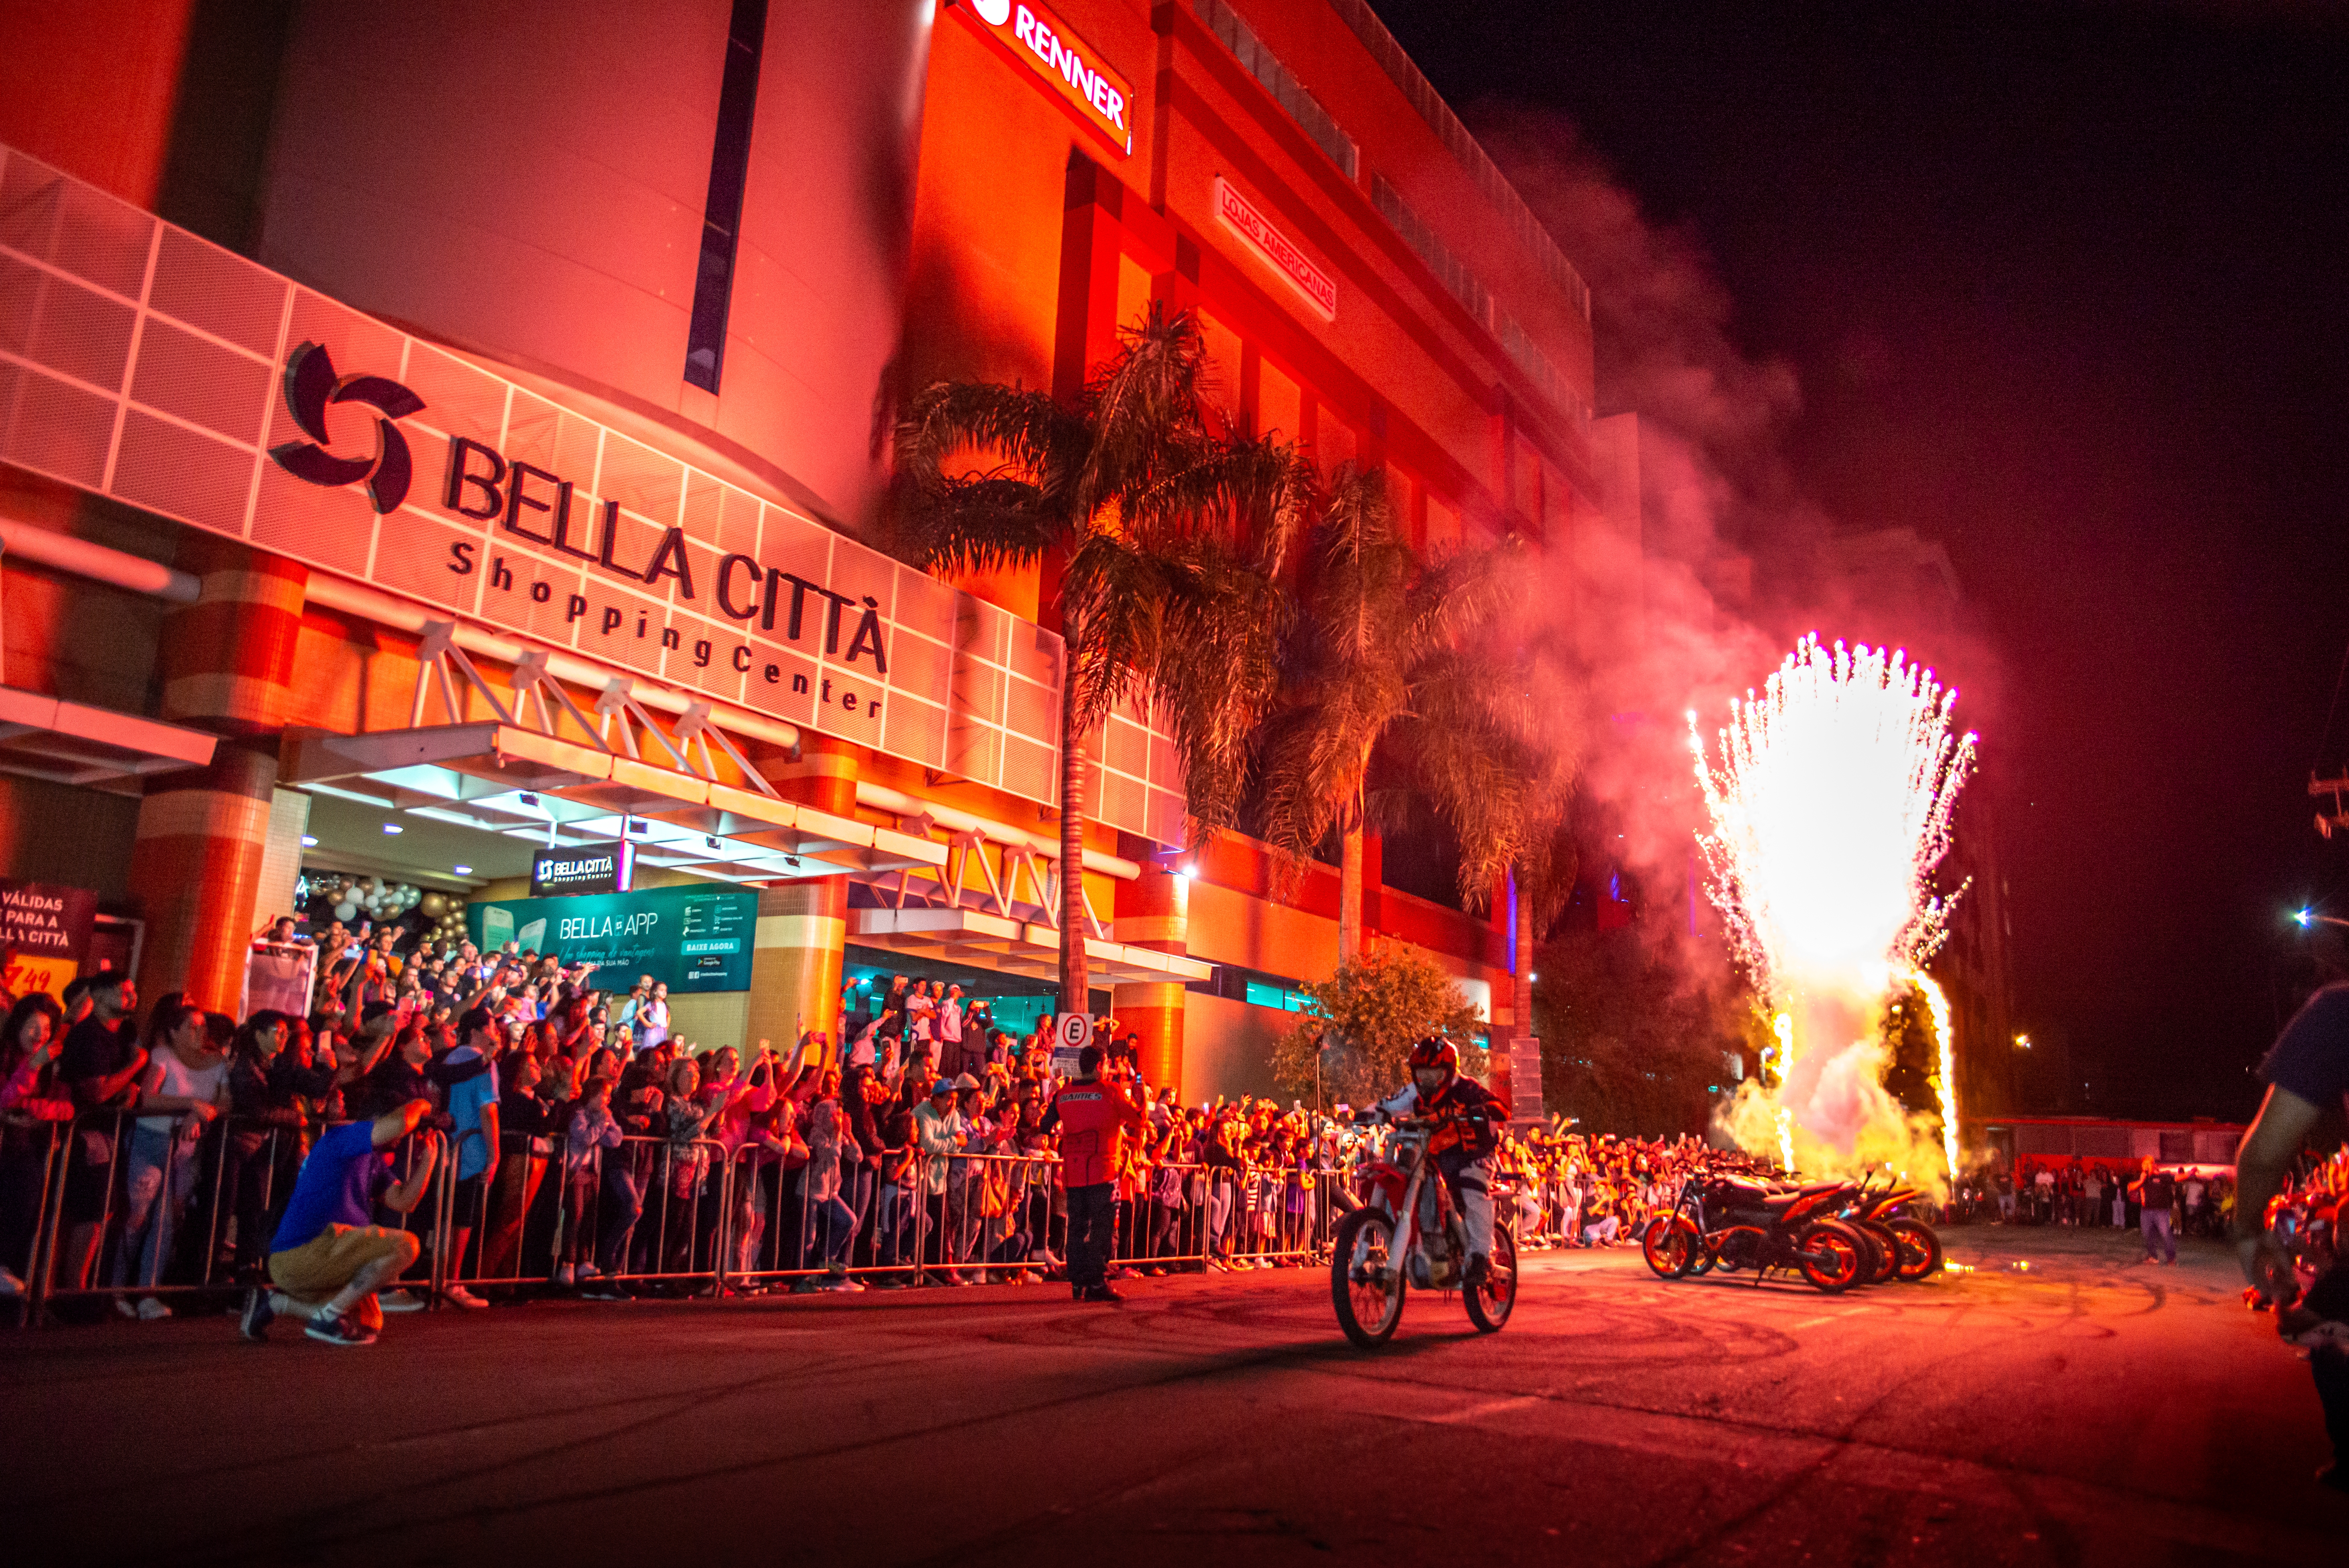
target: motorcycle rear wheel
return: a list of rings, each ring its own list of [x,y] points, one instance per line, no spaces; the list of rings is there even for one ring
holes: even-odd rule
[[[1651,1222],[1642,1235],[1642,1255],[1649,1267],[1661,1278],[1671,1280],[1687,1276],[1703,1248],[1692,1224],[1675,1215],[1661,1215]]]
[[[1871,1285],[1889,1283],[1899,1278],[1902,1257],[1900,1243],[1889,1227],[1881,1222],[1865,1220],[1847,1222],[1868,1242],[1870,1268],[1861,1282]]]
[[[1374,1348],[1391,1338],[1400,1320],[1403,1295],[1401,1260],[1393,1256],[1394,1221],[1381,1210],[1367,1206],[1345,1216],[1335,1236],[1330,1267],[1333,1303],[1341,1329],[1351,1342],[1361,1348]],[[1358,1256],[1360,1268],[1370,1275],[1385,1275],[1384,1286],[1371,1279],[1355,1279]]]
[[[1506,1226],[1495,1226],[1485,1278],[1476,1286],[1464,1292],[1467,1313],[1477,1330],[1487,1334],[1498,1332],[1513,1313],[1517,1285],[1517,1257],[1513,1238]]]
[[[1867,1256],[1868,1245],[1860,1235],[1838,1221],[1824,1220],[1809,1223],[1794,1239],[1799,1266],[1806,1280],[1825,1294],[1841,1294],[1859,1279]]]
[[[1904,1217],[1889,1222],[1889,1227],[1899,1245],[1899,1262],[1896,1277],[1904,1282],[1921,1281],[1940,1272],[1943,1265],[1943,1252],[1938,1235],[1930,1226],[1916,1219]]]

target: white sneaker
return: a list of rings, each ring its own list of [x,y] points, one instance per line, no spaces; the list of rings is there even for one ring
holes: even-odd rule
[[[575,1272],[574,1264],[566,1263],[558,1265],[555,1271],[554,1282],[557,1285],[567,1288],[574,1284]]]
[[[138,1320],[139,1315],[137,1307],[129,1298],[118,1295],[113,1298],[113,1308],[121,1316],[129,1320]]]
[[[12,1298],[23,1295],[24,1287],[22,1280],[5,1266],[0,1266],[0,1298]]]
[[[382,1312],[401,1313],[422,1311],[425,1305],[424,1300],[404,1287],[379,1292],[378,1295],[378,1305]]]
[[[445,1287],[442,1293],[442,1300],[450,1305],[468,1309],[485,1309],[490,1305],[458,1284]]]
[[[139,1301],[136,1310],[136,1316],[141,1321],[158,1321],[170,1318],[173,1315],[171,1308],[156,1297],[149,1296]]]

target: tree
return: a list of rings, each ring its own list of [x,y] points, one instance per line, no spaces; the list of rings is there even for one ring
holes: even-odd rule
[[[1501,624],[1492,627],[1477,650],[1450,649],[1436,656],[1422,689],[1420,722],[1413,728],[1413,771],[1422,789],[1461,843],[1457,882],[1466,909],[1481,913],[1506,874],[1515,881],[1514,1031],[1520,1036],[1532,1033],[1534,954],[1569,900],[1579,862],[1568,812],[1586,744],[1585,685],[1547,626]]]
[[[1703,1132],[1711,1121],[1715,1095],[1736,1081],[1727,1057],[1751,1052],[1757,1030],[1766,1036],[1766,1021],[1758,1020],[1749,995],[1725,975],[1700,980],[1674,958],[1664,933],[1636,925],[1611,932],[1576,931],[1541,949],[1542,991],[1536,1003],[1550,1104],[1579,1118],[1588,1131],[1646,1136]]]
[[[1063,1010],[1089,1007],[1081,872],[1087,787],[1083,741],[1121,699],[1145,699],[1171,732],[1185,767],[1194,834],[1202,836],[1231,821],[1244,787],[1257,724],[1277,689],[1278,646],[1287,610],[1277,578],[1302,516],[1303,465],[1290,444],[1239,438],[1211,425],[1202,404],[1206,346],[1194,316],[1154,304],[1070,406],[1041,392],[983,382],[938,382],[915,397],[897,433],[898,501],[893,524],[900,550],[923,568],[961,573],[1061,562],[1058,598],[1066,657],[1061,677],[1059,892]],[[963,458],[994,459],[994,466],[948,471]]]
[[[1434,1034],[1451,1037],[1462,1047],[1463,1069],[1480,1076],[1485,1069],[1482,1054],[1467,1039],[1476,1022],[1475,1011],[1455,982],[1424,954],[1398,942],[1380,941],[1340,965],[1331,980],[1304,985],[1311,1006],[1299,1024],[1274,1047],[1273,1068],[1276,1083],[1298,1092],[1313,1091],[1321,1108],[1342,1101],[1361,1106],[1392,1093],[1407,1079],[1409,1049],[1420,1038]]]
[[[1369,815],[1365,787],[1374,750],[1383,742],[1407,752],[1477,701],[1470,688],[1491,676],[1459,647],[1464,634],[1498,610],[1506,593],[1499,558],[1492,552],[1463,552],[1423,562],[1397,532],[1385,475],[1344,465],[1333,478],[1328,498],[1309,529],[1299,609],[1283,656],[1284,690],[1265,745],[1264,827],[1268,843],[1297,865],[1335,830],[1340,845],[1340,960],[1342,965],[1362,952],[1363,835]]]

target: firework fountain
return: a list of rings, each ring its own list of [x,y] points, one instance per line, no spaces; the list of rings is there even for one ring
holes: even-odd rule
[[[1887,1164],[1927,1181],[1957,1170],[1958,1132],[1948,999],[1922,969],[1941,944],[1958,894],[1936,896],[1930,876],[1949,848],[1953,802],[1973,762],[1974,737],[1951,733],[1955,696],[1896,651],[1822,646],[1814,635],[1798,645],[1759,695],[1733,703],[1713,764],[1691,712],[1690,739],[1713,830],[1699,839],[1710,874],[1708,891],[1771,1014],[1775,1043],[1764,1053],[1764,1075],[1743,1085],[1722,1120],[1744,1148],[1777,1155],[1787,1169],[1849,1173]],[[1889,1057],[1880,1035],[1886,1007],[1909,985],[1924,994],[1938,1041],[1938,1119],[1906,1109],[1882,1087]]]

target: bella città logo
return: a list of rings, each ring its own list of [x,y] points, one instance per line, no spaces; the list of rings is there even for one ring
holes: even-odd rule
[[[380,376],[338,377],[325,346],[305,342],[288,357],[283,387],[289,414],[310,440],[285,443],[270,449],[270,456],[290,474],[313,484],[340,488],[365,479],[375,511],[388,515],[403,502],[414,471],[408,444],[394,421],[422,409],[426,404],[405,386]],[[328,449],[326,414],[329,404],[357,403],[378,410],[378,449],[371,459],[337,458]]]

